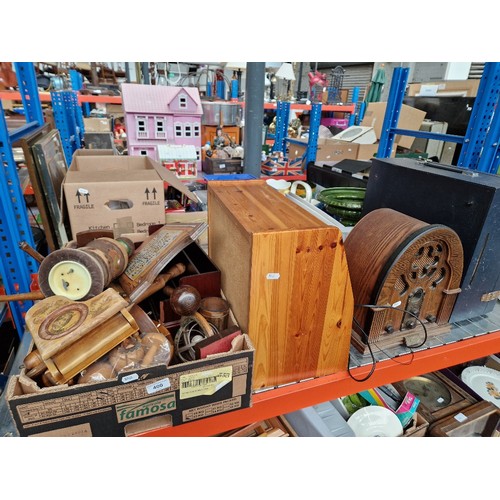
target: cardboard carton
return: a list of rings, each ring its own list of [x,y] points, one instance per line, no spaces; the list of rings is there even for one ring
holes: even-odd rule
[[[104,154],[100,155],[82,153],[74,156],[63,183],[63,188],[67,214],[73,236],[78,232],[87,230],[110,229],[120,234],[127,233],[147,233],[149,225],[165,223],[165,210],[164,181],[196,203],[196,198],[176,176],[148,157],[135,157]]]
[[[178,425],[203,418],[251,406],[251,387],[253,368],[254,348],[249,338],[243,334],[243,350],[230,354],[218,354],[206,359],[169,366],[159,365],[144,369],[121,373],[114,379],[92,383],[39,388],[26,377],[23,371],[10,379],[6,389],[6,400],[20,436],[118,437],[132,435],[161,427]]]
[[[378,150],[379,144],[361,144],[333,139],[334,138],[319,138],[318,142],[316,158],[316,163],[331,163],[340,161],[345,159],[362,160],[369,160],[375,156]],[[289,155],[291,159],[299,158],[304,154],[307,147],[307,141],[300,141],[304,144],[298,144],[299,141],[294,141],[289,147]],[[395,157],[396,150],[398,144],[394,143],[391,153],[391,157]]]
[[[468,80],[458,80],[438,81],[415,83],[411,83],[408,87],[407,96],[413,96],[426,95],[447,96],[462,95],[465,97],[476,97],[481,79],[470,79]]]
[[[109,118],[93,117],[84,118],[84,125],[85,133],[109,132],[111,132],[111,121]]]
[[[374,128],[377,140],[380,140],[387,104],[386,102],[370,102],[367,107],[361,125]],[[426,114],[427,113],[407,105],[402,104],[397,127],[403,129],[419,131]],[[410,149],[415,138],[408,136],[401,136],[397,135],[395,139],[399,146]]]

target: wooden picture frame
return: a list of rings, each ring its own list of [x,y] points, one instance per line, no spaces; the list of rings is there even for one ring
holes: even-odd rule
[[[43,191],[41,179],[38,170],[36,166],[31,147],[35,142],[46,135],[52,130],[52,126],[46,123],[20,139],[13,145],[22,149],[24,161],[28,172],[30,182],[35,198],[35,202],[39,212],[49,251],[53,251],[59,248],[54,225],[50,217],[46,198]]]
[[[62,184],[68,169],[61,140],[60,135],[58,130],[51,130],[33,143],[30,147],[40,181],[40,186],[44,195],[47,209],[54,232],[57,248],[62,248],[69,242],[68,231],[64,224],[62,212],[62,202],[61,198],[62,188]]]

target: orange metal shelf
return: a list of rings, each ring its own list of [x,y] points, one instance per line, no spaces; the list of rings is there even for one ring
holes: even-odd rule
[[[321,112],[327,112],[329,111],[334,112],[355,113],[355,104],[347,104],[345,105],[322,105]],[[305,104],[291,104],[291,109],[307,110],[311,110],[312,106]],[[264,103],[264,109],[276,109],[276,103]]]
[[[121,104],[122,100],[121,96],[110,96],[84,95],[78,94],[78,100],[81,104],[82,102],[97,103],[102,103]],[[0,91],[0,99],[19,101],[23,100],[20,93],[16,91]],[[40,92],[39,94],[41,102],[51,102],[51,97],[49,92]]]
[[[251,407],[177,426],[160,428],[136,435],[150,437],[173,436],[211,436],[255,422],[364,390],[401,380],[410,377],[442,369],[486,356],[500,351],[500,329],[493,332],[449,344],[378,362],[372,376],[363,382],[357,382],[352,377],[359,379],[366,377],[370,371],[371,365],[352,369],[351,374],[343,372],[281,387],[253,394]]]
[[[83,95],[79,94],[78,99],[80,103],[84,102],[95,103],[102,103],[121,104],[122,100],[121,96],[111,96]],[[322,112],[334,112],[355,113],[355,104],[347,104],[345,105],[322,105]],[[0,99],[19,101],[23,100],[20,93],[16,91],[0,91]],[[301,104],[291,104],[291,109],[307,110],[311,110],[311,105]],[[41,102],[51,102],[50,92],[40,92],[39,94]],[[264,103],[264,109],[276,109],[276,103]],[[239,103],[244,106],[244,102]]]

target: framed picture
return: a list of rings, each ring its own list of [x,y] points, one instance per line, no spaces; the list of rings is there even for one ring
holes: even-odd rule
[[[114,150],[115,148],[114,143],[113,136],[111,132],[89,132],[84,134],[85,149],[96,149],[103,150],[101,149]]]
[[[31,150],[38,176],[41,190],[44,196],[50,225],[54,231],[56,248],[61,248],[67,244],[69,240],[68,236],[69,232],[64,224],[62,213],[62,184],[68,168],[65,158],[61,140],[58,130],[52,130],[41,137],[31,145]]]
[[[47,200],[43,190],[41,178],[33,155],[32,146],[38,141],[47,135],[53,128],[51,124],[46,123],[30,133],[24,136],[15,143],[13,147],[19,147],[22,151],[22,158],[19,160],[24,162],[29,176],[29,182],[33,190],[34,200],[39,213],[44,234],[47,242],[48,250],[53,251],[60,248],[56,234],[56,229],[49,213]]]

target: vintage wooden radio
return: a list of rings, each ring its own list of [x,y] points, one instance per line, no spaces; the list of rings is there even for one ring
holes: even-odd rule
[[[221,271],[222,288],[242,331],[247,332],[256,348],[253,383],[254,388],[269,387],[347,370],[352,325],[353,299],[341,231],[337,227],[326,225],[261,180],[208,182],[209,257]]]
[[[352,343],[363,354],[372,343],[380,347],[395,346],[401,344],[414,347],[423,343],[426,335],[441,333],[440,325],[447,325],[458,293],[463,269],[463,251],[459,237],[451,228],[437,224],[431,225],[391,209],[378,209],[367,214],[354,226],[345,242],[345,248],[353,290],[355,305]]]

